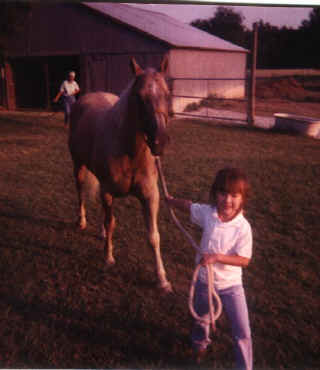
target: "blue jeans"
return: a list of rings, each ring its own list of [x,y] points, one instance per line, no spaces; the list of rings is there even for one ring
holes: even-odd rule
[[[232,334],[234,342],[234,346],[236,365],[237,369],[252,370],[252,345],[251,332],[245,293],[242,285],[238,285],[217,292],[222,302],[223,308],[231,322]],[[210,324],[195,321],[191,336],[193,347],[196,349],[205,349],[211,341],[209,337],[210,331]],[[207,284],[198,281],[196,285],[194,299],[194,307],[199,316],[209,317],[208,295],[207,290],[208,289]]]
[[[75,96],[71,96],[67,95],[68,96],[63,96],[63,102],[64,114],[64,118],[65,124],[69,123],[70,115],[71,111],[71,107],[75,102],[76,101]]]

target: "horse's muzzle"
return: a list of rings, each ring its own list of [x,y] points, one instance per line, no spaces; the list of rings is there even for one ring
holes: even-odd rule
[[[169,142],[171,140],[170,139],[166,131],[167,120],[165,119],[165,115],[161,114],[157,114],[156,119],[152,122],[154,122],[154,130],[148,133],[146,133],[147,139],[147,143],[150,149],[152,154],[155,156],[159,156],[163,155],[165,148]]]

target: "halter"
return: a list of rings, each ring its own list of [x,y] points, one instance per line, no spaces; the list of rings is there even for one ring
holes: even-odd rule
[[[189,298],[188,302],[189,308],[191,314],[196,320],[207,323],[210,323],[214,332],[216,328],[215,323],[217,319],[218,319],[222,312],[222,304],[220,298],[216,292],[214,288],[214,278],[213,267],[210,263],[206,265],[208,280],[208,292],[209,314],[209,318],[202,318],[195,312],[193,304],[194,296],[194,292],[197,279],[201,266],[201,264],[198,264],[194,272],[190,288],[189,294]],[[184,235],[196,251],[200,253],[200,249],[192,237],[184,228],[180,222],[177,218],[172,208],[168,206],[172,218],[176,225]],[[162,170],[160,157],[157,156],[155,159],[163,191],[166,197],[169,195],[167,188],[166,182]],[[214,306],[213,299],[217,300],[216,301],[217,307]]]

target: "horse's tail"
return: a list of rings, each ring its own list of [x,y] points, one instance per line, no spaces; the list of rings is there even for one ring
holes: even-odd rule
[[[88,169],[86,176],[86,182],[85,180],[87,192],[89,196],[90,199],[97,202],[100,201],[100,183],[96,176],[90,171]]]

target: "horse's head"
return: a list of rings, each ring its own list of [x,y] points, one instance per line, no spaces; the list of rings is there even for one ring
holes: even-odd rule
[[[139,120],[141,124],[140,130],[142,130],[145,136],[146,141],[153,155],[162,155],[165,147],[169,140],[169,137],[166,132],[168,120],[169,100],[169,90],[164,77],[167,70],[168,64],[167,58],[164,58],[158,71],[151,68],[144,70],[138,65],[136,61],[132,57],[131,62],[131,66],[136,78],[132,90],[133,95],[136,97],[137,111],[139,116]]]

